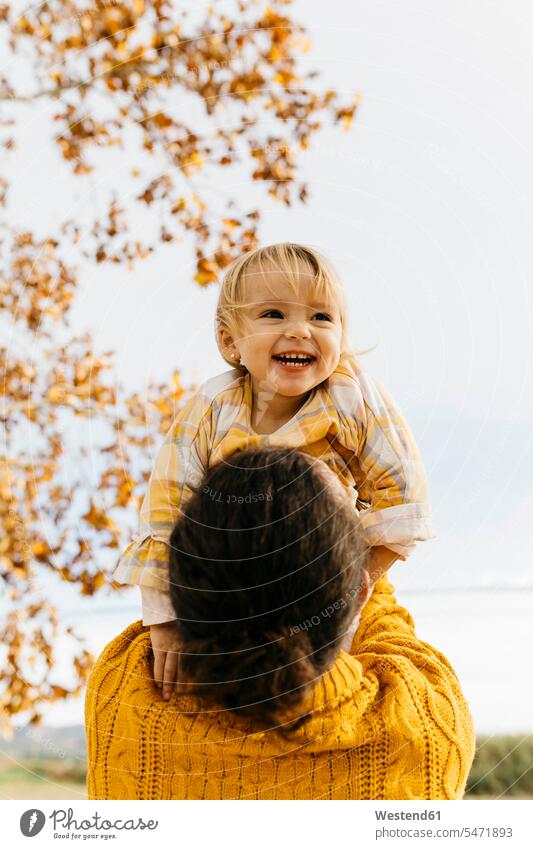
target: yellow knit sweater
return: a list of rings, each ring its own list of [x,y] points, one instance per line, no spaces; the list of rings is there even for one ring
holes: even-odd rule
[[[248,720],[226,711],[204,711],[191,696],[164,701],[152,681],[149,629],[135,622],[105,648],[94,667],[88,684],[85,711],[88,752],[88,794],[90,799],[453,799],[462,798],[475,747],[472,719],[456,677],[447,659],[430,645],[417,639],[411,615],[396,603],[390,582],[382,577],[362,613],[350,654],[341,651],[333,667],[318,681],[312,696],[312,715],[288,740],[275,730],[259,730]]]

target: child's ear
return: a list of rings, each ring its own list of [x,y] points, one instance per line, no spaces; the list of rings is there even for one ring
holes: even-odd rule
[[[234,344],[234,338],[226,327],[222,326],[219,330],[219,337],[220,343],[223,349],[227,349],[226,353],[231,354],[231,348]]]

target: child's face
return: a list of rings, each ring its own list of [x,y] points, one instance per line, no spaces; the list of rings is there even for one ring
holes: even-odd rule
[[[235,343],[239,356],[253,378],[267,385],[278,394],[295,397],[304,394],[330,376],[338,364],[341,350],[342,328],[339,311],[336,306],[320,303],[314,298],[311,270],[302,265],[299,277],[299,289],[296,295],[281,273],[275,270],[262,274],[254,268],[247,271],[246,278],[247,300],[241,311],[242,331]],[[281,362],[278,355],[291,353],[310,355],[305,365],[292,365]]]

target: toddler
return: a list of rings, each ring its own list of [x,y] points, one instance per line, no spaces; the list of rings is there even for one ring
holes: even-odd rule
[[[178,653],[177,631],[168,589],[168,548],[170,534],[183,505],[208,469],[239,450],[263,446],[293,447],[325,461],[351,495],[355,509],[360,512],[370,550],[369,573],[372,584],[399,558],[405,560],[417,542],[434,537],[422,461],[409,427],[383,388],[363,372],[347,340],[347,313],[343,288],[332,265],[316,249],[296,243],[279,243],[246,253],[229,266],[222,281],[216,315],[216,333],[219,350],[232,369],[204,382],[178,413],[158,453],[141,510],[139,531],[120,559],[113,576],[118,582],[141,585],[143,624],[150,626],[154,661],[154,679],[168,699],[175,687]],[[237,509],[241,494],[211,493],[221,504],[221,509]]]

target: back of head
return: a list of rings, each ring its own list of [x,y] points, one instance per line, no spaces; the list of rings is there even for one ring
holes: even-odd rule
[[[330,490],[322,462],[287,448],[242,451],[210,470],[186,504],[171,536],[170,573],[172,600],[176,613],[181,644],[180,675],[203,701],[217,708],[233,710],[263,723],[297,723],[298,714],[304,718],[306,696],[335,659],[346,630],[352,620],[366,555],[364,539],[358,516],[349,503]]]

